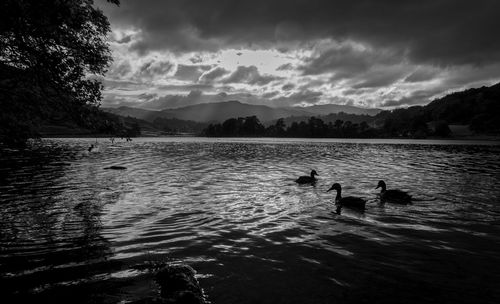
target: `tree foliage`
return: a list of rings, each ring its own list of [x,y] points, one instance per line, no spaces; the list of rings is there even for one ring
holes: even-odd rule
[[[105,15],[94,4],[92,0],[3,0],[0,5],[0,105],[2,110],[0,126],[0,142],[23,142],[29,137],[37,135],[36,130],[39,123],[57,113],[65,113],[81,125],[88,127],[93,121],[86,115],[90,112],[81,110],[97,106],[101,98],[102,84],[97,77],[104,74],[111,60],[111,56],[107,41],[107,35],[110,31],[110,25]],[[115,4],[119,4],[118,0],[107,0]]]
[[[434,123],[434,135],[442,137],[451,135],[448,124],[469,125],[469,129],[477,133],[496,134],[500,134],[500,83],[489,87],[484,87],[467,90],[450,94],[435,100],[425,106],[415,106],[404,109],[398,109],[391,111],[385,111],[381,112],[374,117],[374,122],[379,122],[391,136],[399,135],[412,134],[417,132],[422,133],[433,133],[428,130],[427,123]]]
[[[240,136],[263,137],[305,137],[316,138],[339,137],[374,137],[378,134],[375,130],[371,128],[365,123],[358,124],[347,121],[346,122],[339,120],[334,123],[330,123],[326,124],[322,119],[315,117],[310,117],[308,121],[294,122],[288,127],[284,124],[284,119],[278,119],[275,124],[265,127],[260,122],[256,116],[252,116],[244,118],[232,118],[225,121],[221,124],[211,124],[203,131],[203,135],[208,136],[214,136],[235,137]]]
[[[385,118],[384,123],[381,128],[370,125],[365,121],[359,123],[355,123],[338,119],[334,122],[325,123],[320,117],[309,117],[307,121],[294,121],[287,126],[284,119],[279,119],[273,124],[268,126],[267,128],[262,125],[256,116],[233,118],[227,120],[220,124],[211,124],[203,130],[202,135],[212,137],[290,137],[313,138],[366,138],[399,137],[422,138],[429,136],[447,137],[451,133],[446,121],[441,120],[433,124],[434,128],[429,128],[427,122],[420,116],[412,116],[403,111],[405,115],[401,114],[394,117],[406,117],[407,120],[399,119],[395,119],[390,116]]]

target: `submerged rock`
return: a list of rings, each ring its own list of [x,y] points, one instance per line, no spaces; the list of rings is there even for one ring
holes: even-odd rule
[[[202,304],[206,303],[204,299],[203,292],[195,276],[195,271],[190,266],[184,265],[173,265],[165,267],[157,272],[155,279],[160,287],[160,294],[163,299],[167,300],[167,303],[198,304]]]
[[[108,166],[110,167],[106,167],[103,169],[108,170],[126,170],[127,168],[123,166]]]
[[[150,297],[132,302],[132,304],[206,304],[202,288],[200,286],[198,281],[195,277],[195,270],[187,265],[166,265],[156,271],[155,280],[160,288],[160,297]]]

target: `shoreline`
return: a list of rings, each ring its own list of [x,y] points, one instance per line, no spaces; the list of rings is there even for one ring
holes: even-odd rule
[[[185,137],[208,138],[206,139],[215,138],[242,138],[251,139],[255,138],[260,139],[272,138],[287,139],[313,139],[318,140],[325,139],[340,140],[344,139],[349,140],[357,140],[355,139],[364,140],[433,140],[466,141],[492,141],[490,142],[500,141],[500,135],[488,135],[466,136],[435,137],[418,138],[404,137],[279,137],[257,136],[204,136],[188,133],[183,134],[162,134],[156,135],[146,134],[135,137],[131,137],[132,139],[137,138],[154,138]],[[101,134],[41,134],[40,139],[55,138],[113,138],[117,139],[126,137],[120,137]]]

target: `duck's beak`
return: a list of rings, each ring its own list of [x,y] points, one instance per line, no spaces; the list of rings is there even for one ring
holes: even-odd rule
[[[375,189],[377,189],[381,186],[379,184]]]
[[[334,189],[332,188],[331,188],[326,191],[328,192],[332,190]]]

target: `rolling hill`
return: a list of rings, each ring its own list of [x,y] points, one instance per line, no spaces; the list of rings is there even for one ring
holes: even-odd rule
[[[158,118],[188,120],[198,122],[222,122],[230,118],[239,117],[257,116],[261,122],[265,122],[272,121],[281,118],[294,117],[305,117],[330,114],[342,112],[350,114],[357,114],[374,115],[381,111],[378,109],[370,109],[358,108],[353,106],[337,105],[319,105],[307,107],[298,107],[276,108],[263,105],[254,105],[238,102],[240,101],[225,101],[227,102],[208,103],[198,104],[179,108],[165,109],[161,111],[155,111],[129,107],[109,108],[105,108],[102,110],[126,117],[128,116],[152,122]]]
[[[322,105],[316,105],[305,107],[292,107],[295,109],[305,111],[313,115],[321,115],[336,114],[342,112],[347,114],[368,115],[373,116],[377,114],[383,110],[375,108],[363,108],[352,106],[347,105],[327,104]]]
[[[159,111],[146,110],[144,109],[132,107],[122,106],[121,107],[115,108],[101,108],[103,111],[118,115],[125,117],[131,117],[151,122],[155,119],[160,117],[163,118],[173,118],[171,117],[162,117],[162,113]]]

